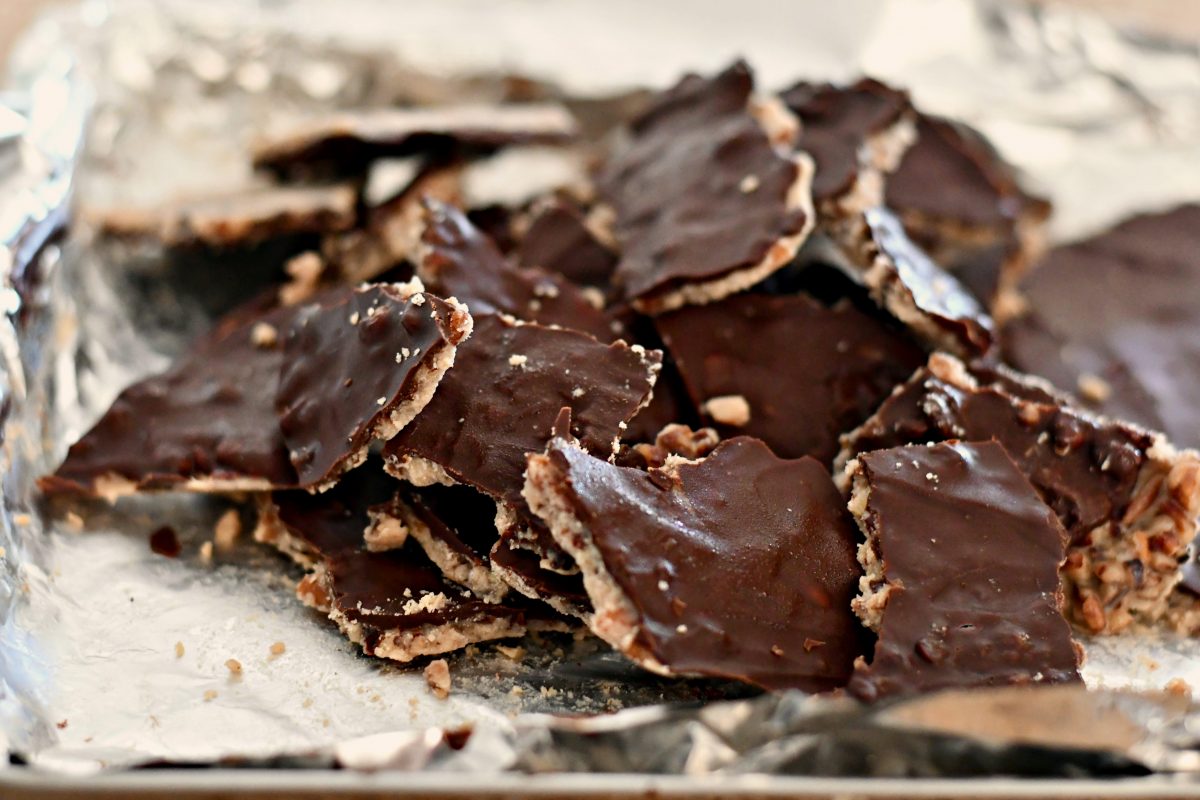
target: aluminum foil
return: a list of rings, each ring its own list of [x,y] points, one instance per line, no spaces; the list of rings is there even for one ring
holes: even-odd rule
[[[748,691],[721,683],[664,681],[640,672],[591,638],[558,637],[524,643],[524,654],[484,646],[450,659],[455,688],[447,701],[430,696],[420,674],[366,658],[291,596],[295,572],[276,556],[245,541],[206,560],[200,553],[226,505],[209,498],[149,498],[64,516],[39,507],[33,485],[129,382],[165,366],[187,337],[209,322],[206,301],[225,281],[200,275],[183,294],[158,258],[95,242],[89,220],[106,207],[151,205],[176,195],[251,184],[244,148],[254,135],[316,109],[500,97],[512,87],[497,75],[519,74],[546,82],[539,90],[592,102],[746,56],[767,88],[800,77],[842,79],[866,72],[911,88],[923,109],[962,117],[982,128],[1057,206],[1051,232],[1059,240],[1090,232],[1126,214],[1200,196],[1200,55],[1195,48],[1125,36],[1088,17],[1007,3],[948,0],[844,0],[840,3],[692,0],[650,4],[612,0],[601,13],[583,0],[356,2],[91,0],[45,19],[27,35],[13,64],[10,91],[0,95],[0,307],[0,389],[5,420],[0,467],[0,738],[15,759],[46,772],[84,774],[161,762],[452,771],[602,771],[728,775],[755,772],[813,775],[1110,774],[1196,770],[1193,737],[1200,724],[1188,704],[1104,691],[1062,693],[1054,724],[1033,735],[1010,724],[1050,701],[1025,694],[977,695],[967,730],[934,699],[869,711],[846,701],[786,695],[737,700]],[[1087,682],[1097,690],[1159,689],[1177,677],[1200,687],[1200,643],[1147,634],[1088,642]],[[168,523],[184,544],[179,560],[153,555],[146,534]],[[1086,729],[1119,730],[1119,737],[1072,739],[1067,719]],[[546,714],[590,715],[633,708],[583,721]]]

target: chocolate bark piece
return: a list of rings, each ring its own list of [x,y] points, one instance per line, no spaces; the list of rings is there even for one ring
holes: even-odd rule
[[[615,338],[611,320],[581,289],[560,276],[538,269],[512,267],[494,244],[476,229],[460,210],[430,199],[425,201],[424,225],[416,273],[431,289],[464,302],[477,314],[494,313],[506,314],[522,320],[580,330],[607,342]]]
[[[688,304],[704,304],[747,288],[790,262],[814,223],[809,189],[813,166],[807,155],[790,153],[795,133],[795,121],[781,104],[752,107],[753,78],[748,67],[740,61],[712,78],[689,75],[654,99],[647,111],[630,124],[623,144],[612,153],[597,177],[597,195],[615,211],[613,232],[622,254],[613,277],[628,300],[645,313],[657,313]]]
[[[838,452],[838,435],[859,425],[925,358],[924,352],[902,331],[856,309],[845,299],[828,308],[810,297],[743,294],[704,307],[689,307],[657,317],[655,323],[689,391],[692,401],[723,436],[741,433],[763,439],[780,457],[795,458],[808,455],[828,464]],[[744,401],[746,416],[722,417],[723,405],[738,411]]]
[[[1042,376],[1079,397],[1088,408],[1162,431],[1180,446],[1200,447],[1200,414],[1195,399],[1200,392],[1200,205],[1193,204],[1129,219],[1098,236],[1052,250],[1021,283],[1018,290],[1025,314],[1004,324],[1001,337],[1004,356],[1018,368]]]
[[[740,437],[725,442],[701,461],[676,461],[648,471],[611,465],[556,438],[544,454],[530,456],[525,488],[526,500],[580,565],[595,612],[589,623],[595,633],[647,669],[666,675],[705,675],[737,679],[770,689],[828,690],[844,684],[861,649],[861,631],[848,607],[861,573],[854,559],[855,533],[826,469],[813,459],[779,460],[760,440]]]
[[[360,645],[366,654],[406,662],[420,656],[449,652],[477,642],[525,634],[525,610],[517,606],[487,602],[448,582],[415,544],[383,553],[368,552],[363,546],[362,535],[368,524],[367,503],[378,494],[371,490],[372,480],[356,474],[330,492],[315,496],[302,492],[276,492],[265,506],[255,538],[273,543],[312,568],[296,587],[301,601],[328,614],[350,641]]]
[[[1172,590],[1180,579],[1179,564],[1195,536],[1200,504],[1200,457],[1193,451],[1176,451],[1165,438],[1127,423],[1102,418],[1058,401],[1035,380],[1021,396],[1006,388],[1015,376],[981,374],[982,382],[959,361],[942,353],[933,355],[927,369],[882,405],[879,413],[845,438],[841,464],[866,449],[915,442],[994,439],[1003,445],[1044,500],[1059,517],[1070,538],[1063,576],[1070,620],[1093,633],[1118,633],[1136,623],[1152,624],[1162,617]]]
[[[56,472],[38,480],[44,494],[85,494],[111,499],[141,491],[162,490],[205,492],[263,491],[296,486],[297,479],[275,413],[273,398],[283,357],[282,337],[294,319],[297,309],[271,307],[269,298],[256,298],[219,321],[211,332],[197,340],[168,371],[142,380],[123,390],[105,414],[70,449]]]
[[[567,142],[575,135],[576,125],[570,114],[560,106],[551,103],[496,106],[463,105],[448,107],[385,108],[337,113],[308,121],[277,137],[263,140],[253,149],[254,166],[280,175],[291,176],[317,174],[360,174],[376,159],[424,154],[441,157],[486,154],[514,144],[553,144]]]
[[[837,213],[839,207],[862,209],[883,203],[883,175],[894,170],[915,137],[915,114],[907,93],[870,78],[864,78],[848,85],[818,84],[802,81],[781,93],[780,99],[801,122],[801,133],[797,146],[810,155],[816,165],[812,188],[813,200],[823,213]]]
[[[445,203],[458,204],[462,202],[463,168],[459,163],[437,163],[424,167],[405,188],[393,197],[378,205],[367,209],[363,226],[357,229],[326,237],[321,247],[324,260],[335,269],[337,281],[354,284],[374,279],[404,261],[414,262],[424,219],[422,198],[431,197]]]
[[[867,540],[858,551],[865,573],[853,609],[879,636],[870,665],[858,664],[847,689],[863,700],[951,688],[1077,682],[1080,653],[1060,612],[1063,600],[1057,572],[1064,559],[1065,533],[1053,511],[1047,507],[999,443],[949,443],[900,447],[862,454],[849,466],[854,488],[849,506]]]
[[[991,348],[994,336],[994,323],[979,301],[952,275],[938,265],[908,237],[898,218],[887,209],[876,207],[847,219],[831,221],[831,233],[845,257],[841,266],[866,286],[872,299],[932,348],[945,350],[968,358],[983,355]]]
[[[512,321],[492,314],[476,316],[473,336],[459,347],[456,364],[439,386],[436,400],[383,448],[388,472],[415,485],[464,483],[506,503],[520,504],[526,453],[542,451],[562,407],[572,409],[572,432],[587,450],[603,457],[613,455],[622,426],[648,402],[661,360],[659,353],[619,342],[608,346],[580,332]]]
[[[446,578],[471,590],[477,597],[490,602],[499,602],[509,593],[509,587],[492,572],[488,554],[497,541],[494,500],[470,487],[434,485],[426,487],[404,487],[388,502],[370,509],[371,523],[364,538],[368,549],[377,552],[403,547],[408,539],[415,541]]]
[[[446,301],[424,291],[418,280],[405,284],[379,284],[344,290],[328,302],[309,304],[298,313],[284,341],[284,357],[275,398],[280,427],[301,486],[319,492],[333,483],[341,474],[362,462],[372,441],[391,439],[426,406],[446,371],[453,365],[457,346],[471,333],[472,319],[463,306],[452,299]]]
[[[537,268],[562,275],[574,283],[594,287],[608,287],[619,258],[612,247],[602,239],[581,209],[575,204],[563,198],[554,198],[534,212],[531,220],[516,249],[517,260],[522,266]]]

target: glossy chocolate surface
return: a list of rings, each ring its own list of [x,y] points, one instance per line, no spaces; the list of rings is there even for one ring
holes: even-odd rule
[[[1065,555],[1062,527],[999,444],[987,442],[903,447],[860,455],[860,469],[869,489],[863,523],[881,560],[888,589],[874,654],[868,666],[858,668],[848,687],[863,700],[949,688],[1078,681],[1079,656],[1062,613],[1058,569]]]

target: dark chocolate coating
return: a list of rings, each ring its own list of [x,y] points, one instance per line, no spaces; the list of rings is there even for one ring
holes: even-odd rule
[[[906,93],[868,77],[846,86],[838,86],[801,81],[782,93],[780,98],[801,121],[802,129],[798,147],[812,156],[816,167],[812,190],[814,200],[818,202],[837,198],[853,189],[859,173],[859,153],[870,137],[884,132],[897,123],[911,110],[911,103]]]
[[[598,287],[607,287],[617,263],[617,255],[594,237],[585,224],[584,216],[576,206],[565,200],[557,199],[535,216],[516,249],[517,260],[523,267],[534,267],[562,275],[574,283]]]
[[[806,296],[771,296],[747,294],[734,296],[715,304],[685,308],[656,318],[656,325],[697,406],[715,396],[742,395],[751,407],[749,423],[739,428],[716,424],[723,437],[738,432],[763,439],[780,457],[794,458],[809,455],[827,464],[838,451],[838,436],[864,421],[896,385],[904,381],[925,359],[925,353],[903,332],[857,310],[846,301],[829,308]]]
[[[1200,310],[1200,205],[1187,205],[1162,213],[1135,217],[1096,237],[1053,250],[1021,283],[1020,292],[1028,302],[1029,313],[1008,323],[1001,332],[1004,356],[1019,369],[1044,376],[1066,391],[1077,392],[1081,375],[1101,378],[1112,392],[1102,400],[1083,398],[1090,406],[1110,416],[1126,419],[1166,433],[1177,446],[1200,447]]]
[[[896,171],[887,180],[885,190],[885,204],[902,215],[914,213],[925,219],[953,221],[972,226],[1006,228],[1027,208],[1037,208],[1044,212],[1048,211],[1045,202],[1024,192],[1020,186],[1014,169],[1003,160],[983,135],[963,123],[922,114],[917,123],[918,140],[908,149]]]
[[[476,316],[474,334],[458,348],[455,365],[441,382],[434,401],[384,448],[384,458],[414,455],[440,465],[455,481],[466,483],[495,498],[520,506],[526,453],[542,451],[562,407],[572,409],[572,431],[589,451],[608,456],[624,422],[631,418],[650,393],[652,366],[661,360],[657,352],[638,353],[623,343],[604,345],[583,333],[528,324],[513,324],[495,315]]]
[[[385,473],[377,460],[372,460],[362,468],[351,473],[328,491],[318,494],[295,490],[272,492],[270,499],[279,521],[294,538],[302,542],[311,554],[319,558],[328,558],[347,552],[357,551],[363,547],[363,535],[369,523],[368,508],[389,498],[400,484]]]
[[[335,112],[327,119],[308,124],[302,132],[267,142],[254,154],[254,166],[282,177],[301,177],[364,174],[375,159],[422,155],[439,160],[485,155],[507,146],[564,143],[574,137],[576,127],[558,108],[514,105],[478,110],[491,115],[495,122],[490,122],[485,114],[472,112],[470,120],[451,107],[448,113],[435,107],[371,109],[353,113]],[[539,112],[545,118],[534,118],[528,112]]]
[[[485,563],[492,546],[498,541],[495,523],[496,507],[494,500],[471,487],[459,485],[451,486],[434,485],[426,487],[404,487],[398,496],[429,529],[431,535],[459,554],[479,563]]]
[[[569,604],[575,608],[580,616],[590,612],[590,602],[584,589],[582,575],[577,573],[569,575],[545,569],[541,565],[542,556],[535,551],[525,548],[514,548],[501,541],[493,549],[490,555],[490,562],[516,575],[540,598],[552,598]]]
[[[273,326],[281,338],[297,312],[294,308],[269,309],[261,297],[231,312],[164,373],[143,380],[125,389],[91,430],[73,445],[56,473],[38,482],[45,493],[90,493],[95,480],[112,472],[135,483],[139,489],[171,489],[189,480],[234,481],[256,478],[281,489],[297,484],[276,416],[273,401],[283,354],[282,341],[267,347],[254,344],[251,331],[258,322]]]
[[[654,99],[649,109],[630,125],[628,141],[608,158],[597,178],[598,195],[616,211],[614,233],[622,252],[614,277],[629,300],[669,291],[683,284],[712,281],[759,264],[780,239],[800,233],[807,219],[803,210],[788,208],[787,197],[800,173],[795,162],[778,153],[746,108],[753,86],[751,71],[740,61],[711,79],[690,74]],[[747,175],[757,179],[757,188],[748,192],[738,188]]]
[[[547,451],[561,492],[602,556],[604,569],[637,611],[636,646],[675,673],[733,678],[771,689],[796,688],[819,692],[845,684],[854,660],[862,652],[861,629],[849,609],[861,573],[855,558],[856,535],[842,500],[824,467],[813,459],[779,460],[760,440],[742,436],[723,443],[704,460],[671,470],[622,468],[597,459],[556,439]]]
[[[895,267],[893,278],[911,298],[914,305],[928,320],[958,341],[963,352],[975,355],[986,353],[993,342],[993,321],[978,300],[953,276],[938,265],[908,237],[899,219],[887,209],[877,208],[867,210],[865,217],[873,242]]]
[[[443,203],[426,199],[426,226],[422,234],[422,242],[426,250],[416,271],[430,290],[466,303],[473,314],[502,313],[527,321],[581,330],[603,341],[614,339],[610,319],[586,299],[579,288],[561,276],[537,268],[516,268],[509,263],[493,242],[478,231],[461,211]]]
[[[1058,570],[1065,556],[1062,526],[999,444],[986,442],[909,446],[865,454],[858,458],[869,492],[863,523],[882,562],[888,590],[871,665],[857,668],[848,691],[865,700],[951,688],[1077,682],[1079,656],[1063,615]]]
[[[297,316],[284,342],[285,355],[275,399],[281,429],[302,487],[316,486],[336,474],[346,461],[371,443],[375,424],[414,399],[423,366],[432,363],[444,349],[461,338],[455,317],[463,312],[424,291],[406,299],[393,285],[378,284],[341,292],[335,299],[306,306]]]

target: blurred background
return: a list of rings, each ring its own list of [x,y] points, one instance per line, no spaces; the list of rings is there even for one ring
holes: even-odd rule
[[[1121,25],[1142,30],[1149,33],[1200,40],[1200,3],[1195,0],[1034,0],[1038,2],[1060,4],[1095,10]],[[64,2],[64,0],[0,0],[0,58],[6,63],[11,44],[20,32],[41,9]]]

